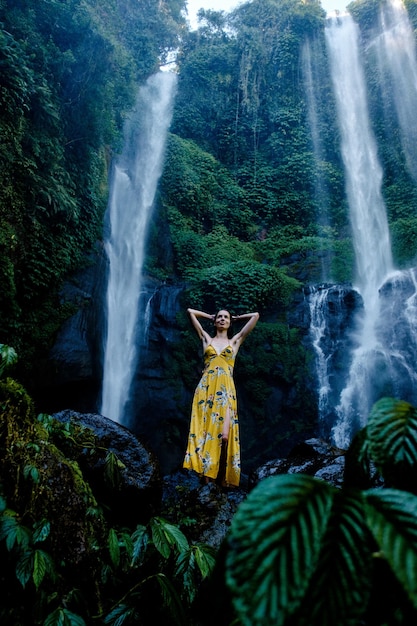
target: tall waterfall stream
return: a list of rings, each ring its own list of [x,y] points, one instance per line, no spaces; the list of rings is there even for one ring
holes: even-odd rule
[[[139,91],[136,105],[125,125],[123,150],[113,167],[107,216],[110,232],[105,244],[109,265],[109,271],[106,302],[107,327],[104,354],[101,413],[117,422],[125,423],[125,413],[138,357],[136,336],[141,306],[142,272],[148,225],[152,210],[158,181],[162,172],[165,143],[171,120],[176,84],[176,75],[168,72],[160,72],[150,77]]]
[[[416,308],[417,304],[416,275],[414,270],[398,271],[394,269],[391,254],[390,236],[385,205],[381,194],[382,172],[378,157],[376,140],[372,132],[369,118],[366,89],[359,44],[359,31],[351,16],[347,14],[329,20],[326,30],[326,43],[329,53],[331,77],[337,106],[337,115],[341,138],[341,150],[345,169],[346,187],[356,264],[356,279],[353,287],[361,296],[363,307],[356,313],[354,323],[349,330],[341,327],[341,333],[349,333],[350,355],[345,381],[335,396],[331,381],[342,374],[332,374],[329,364],[332,358],[332,346],[323,349],[326,328],[327,300],[331,288],[312,290],[309,300],[311,315],[311,337],[316,356],[320,419],[328,421],[328,434],[336,446],[346,448],[356,430],[364,425],[374,402],[383,395],[390,395],[413,402],[417,399],[417,351]],[[380,32],[371,44],[377,47],[381,80],[393,80],[397,114],[403,137],[403,147],[410,163],[416,162],[407,138],[407,129],[410,125],[409,111],[415,111],[417,104],[414,77],[417,71],[413,41],[405,9],[398,0],[393,0],[381,11]],[[405,85],[403,76],[404,72],[408,78]],[[331,406],[330,398],[337,401]]]

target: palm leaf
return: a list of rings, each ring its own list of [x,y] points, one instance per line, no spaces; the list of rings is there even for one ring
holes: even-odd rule
[[[388,562],[393,572],[406,591],[413,605],[417,608],[417,496],[409,493],[393,489],[376,490],[376,489],[365,492],[365,509],[367,523],[383,555]]]
[[[383,476],[392,486],[409,490],[414,489],[417,482],[417,411],[410,403],[390,398],[382,398],[373,407],[368,420],[367,431],[369,450],[371,456]]]
[[[323,536],[326,530],[336,489],[324,482],[301,474],[272,477],[262,481],[239,507],[233,520],[228,541],[228,551],[226,557],[226,582],[232,594],[234,605],[243,624],[254,626],[279,626],[299,607],[318,562]]]

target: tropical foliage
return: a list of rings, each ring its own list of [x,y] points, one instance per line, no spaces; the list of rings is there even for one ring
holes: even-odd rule
[[[360,430],[346,455],[345,483],[341,490],[308,475],[285,474],[264,479],[240,504],[225,542],[217,554],[208,546],[190,543],[181,529],[160,516],[150,517],[147,522],[130,529],[129,523],[114,524],[78,461],[78,449],[104,457],[104,480],[114,489],[122,465],[113,453],[97,445],[93,432],[74,423],[61,423],[47,415],[34,416],[34,404],[19,383],[9,379],[0,382],[0,399],[3,409],[0,425],[0,579],[2,587],[1,623],[82,626],[91,622],[111,625],[152,624],[157,619],[180,625],[224,624],[301,626],[350,625],[406,626],[417,617],[417,592],[415,572],[417,565],[417,409],[406,402],[384,397],[374,405],[366,427]],[[2,372],[11,367],[17,355],[9,347],[2,346]]]
[[[189,542],[181,529],[160,516],[150,517],[143,523],[133,525],[126,518],[116,523],[108,502],[103,499],[103,491],[91,477],[87,467],[78,461],[81,450],[102,463],[103,469],[104,492],[116,494],[123,465],[114,453],[100,445],[90,429],[68,422],[62,423],[46,414],[35,417],[33,402],[21,385],[8,378],[0,382],[0,403],[2,407],[0,422],[0,582],[2,589],[0,620],[5,625],[81,626],[92,623],[116,625],[125,624],[150,624],[162,619],[165,623],[184,625],[190,621],[190,609],[200,584],[213,570],[215,554],[208,545]],[[2,349],[2,358],[8,360],[7,351]]]
[[[240,623],[246,625],[336,626],[370,624],[389,626],[411,624],[417,617],[417,592],[415,572],[417,565],[417,491],[415,478],[417,469],[417,410],[408,403],[384,397],[373,407],[368,424],[357,436],[357,441],[353,443],[344,488],[338,489],[321,480],[302,474],[273,476],[262,481],[240,506],[235,516],[221,559],[224,587],[217,591],[227,593]],[[360,489],[365,480],[375,482],[375,466],[385,486]],[[220,608],[223,612],[228,603],[224,602]],[[212,612],[207,622],[217,616]]]
[[[75,0],[60,2],[53,0],[38,1],[4,0],[0,3],[0,130],[2,139],[0,147],[0,282],[2,297],[0,308],[0,335],[22,355],[21,368],[30,366],[35,358],[39,366],[41,358],[69,311],[61,306],[58,291],[65,277],[86,262],[86,256],[102,233],[103,216],[107,200],[107,173],[112,150],[117,148],[124,115],[134,101],[137,86],[164,62],[169,51],[176,47],[184,19],[181,15],[182,1],[159,2],[152,0],[114,2],[110,0],[102,2]]]

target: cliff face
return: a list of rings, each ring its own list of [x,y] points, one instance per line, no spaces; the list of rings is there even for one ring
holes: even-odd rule
[[[139,363],[134,379],[128,410],[131,417],[125,425],[143,440],[157,456],[164,475],[176,470],[181,466],[187,437],[192,396],[201,371],[198,341],[193,337],[188,339],[193,353],[189,355],[189,362],[184,363],[184,333],[190,332],[188,320],[184,321],[183,284],[173,281],[169,283],[146,277],[139,340]],[[274,359],[272,339],[264,339],[261,328],[252,334],[258,342],[242,348],[235,373],[239,402],[243,472],[248,474],[264,462],[286,454],[299,442],[320,432],[317,416],[315,357],[310,336],[311,313],[306,293],[300,290],[295,294],[287,316],[288,350],[292,350],[292,333],[297,333],[295,348],[304,354],[304,362],[295,371],[285,371],[285,363]],[[101,380],[101,350],[103,329],[106,264],[102,249],[98,248],[88,267],[65,286],[63,297],[77,309],[63,326],[51,351],[47,370],[38,382],[35,397],[41,411],[52,412],[70,409],[89,413],[99,411]],[[333,329],[345,327],[358,303],[346,287],[345,294],[331,322]],[[251,387],[252,367],[267,390],[255,404]],[[273,308],[263,316],[263,324],[274,329],[275,312]],[[263,341],[262,351],[272,358],[267,369],[257,358]],[[297,258],[297,271],[305,271],[305,262]],[[334,309],[331,298],[329,309]]]

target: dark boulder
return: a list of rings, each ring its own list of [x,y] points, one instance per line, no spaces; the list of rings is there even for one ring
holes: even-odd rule
[[[296,446],[287,457],[269,461],[250,474],[249,481],[249,487],[253,488],[262,480],[270,476],[281,474],[287,474],[302,473],[322,479],[337,487],[341,487],[343,483],[344,471],[344,451],[337,449],[321,439],[312,438]]]
[[[68,410],[53,414],[54,418],[63,423],[69,422],[91,430],[94,435],[94,455],[90,447],[80,447],[76,460],[85,472],[97,498],[109,508],[109,517],[118,522],[133,526],[139,523],[146,523],[150,517],[159,511],[162,491],[159,465],[156,458],[135,435],[126,428],[101,415],[95,414],[83,414]],[[117,474],[112,481],[106,480],[106,464],[108,460],[108,452],[114,453],[117,467]]]

